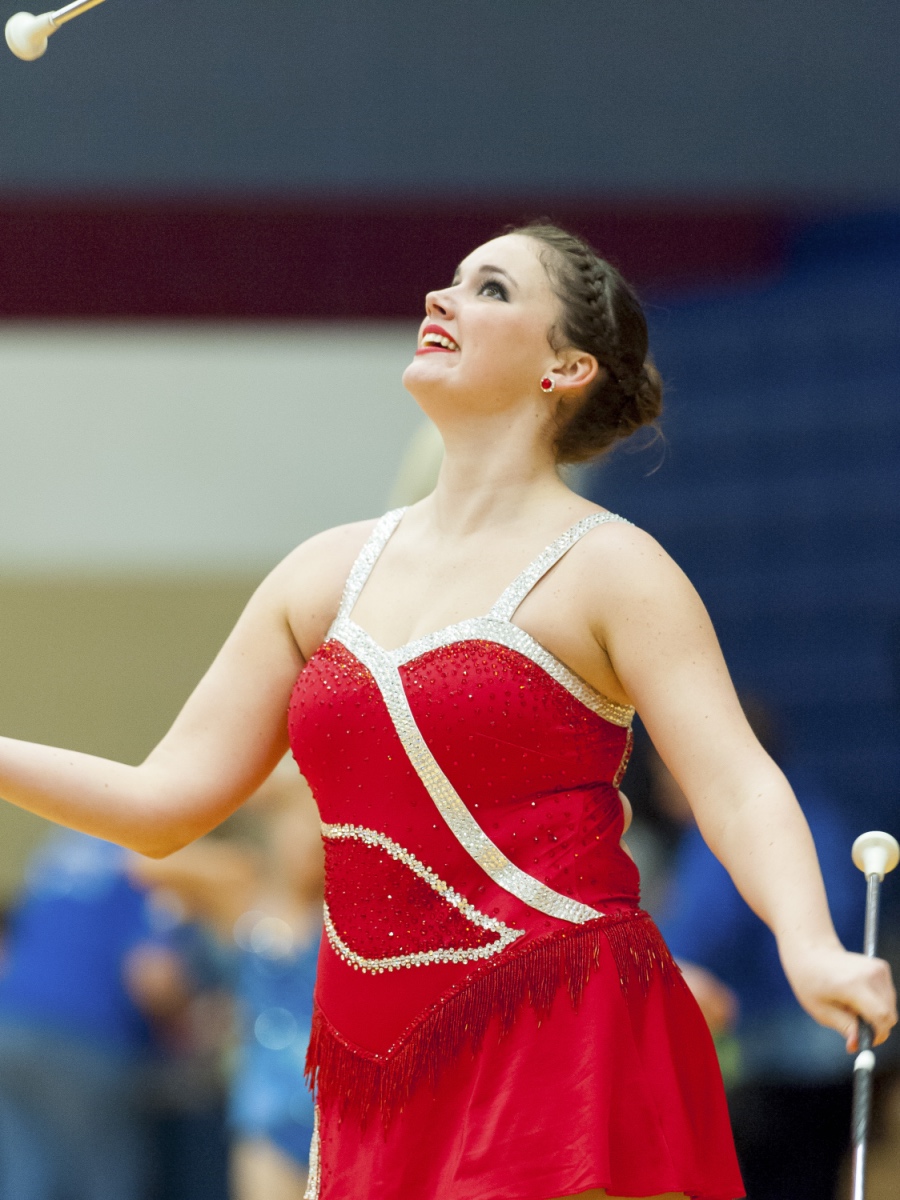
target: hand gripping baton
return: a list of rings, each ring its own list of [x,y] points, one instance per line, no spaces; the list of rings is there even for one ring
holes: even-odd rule
[[[852,1200],[864,1200],[866,1156],[872,1101],[872,1083],[875,1061],[873,1050],[873,1033],[871,1025],[859,1018],[858,1051],[854,1064],[853,1077],[852,1137],[853,1167]],[[876,955],[880,890],[885,875],[896,867],[900,858],[900,846],[895,838],[886,832],[872,831],[860,835],[853,844],[852,851],[853,862],[865,874],[867,885],[864,937],[864,954],[871,957]]]

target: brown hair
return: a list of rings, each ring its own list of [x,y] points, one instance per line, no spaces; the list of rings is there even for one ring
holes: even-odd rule
[[[616,440],[628,437],[640,427],[654,423],[662,408],[662,381],[648,354],[647,323],[636,293],[612,265],[597,255],[587,242],[549,222],[538,222],[507,231],[534,239],[547,250],[540,256],[562,307],[561,327],[551,330],[551,345],[560,350],[566,344],[594,355],[603,369],[576,411],[561,415],[555,446],[559,463],[587,462],[610,448]]]

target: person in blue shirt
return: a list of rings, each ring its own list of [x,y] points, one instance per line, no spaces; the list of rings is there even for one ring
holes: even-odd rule
[[[53,833],[31,860],[22,892],[11,916],[0,975],[0,1200],[144,1200],[151,1183],[152,1157],[149,1120],[141,1107],[136,1078],[143,1064],[156,1053],[155,1014],[138,1000],[141,965],[151,955],[155,977],[167,984],[155,994],[179,1000],[182,984],[180,959],[168,944],[168,926],[159,923],[145,893],[127,877],[128,851],[78,832]]]

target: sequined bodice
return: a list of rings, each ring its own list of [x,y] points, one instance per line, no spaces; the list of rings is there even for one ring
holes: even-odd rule
[[[637,870],[620,846],[623,818],[617,787],[628,756],[632,711],[601,696],[511,621],[524,596],[577,540],[600,523],[621,518],[597,513],[574,525],[513,582],[487,616],[462,622],[389,652],[351,620],[352,608],[375,562],[402,517],[401,509],[382,518],[360,554],[327,639],[306,665],[296,684],[288,714],[292,748],[319,804],[326,849],[326,926],[328,949],[320,966],[319,998],[328,1016],[357,1044],[382,1045],[474,970],[548,934],[594,921],[613,910],[638,904]],[[377,991],[379,980],[400,971],[405,980],[379,1030],[361,1024],[341,994],[340,971],[359,971]]]

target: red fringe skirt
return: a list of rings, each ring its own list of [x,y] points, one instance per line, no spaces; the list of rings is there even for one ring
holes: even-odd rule
[[[632,911],[529,943],[494,966],[486,966],[426,1015],[388,1056],[363,1055],[344,1042],[319,1011],[310,1048],[310,1067],[318,1088],[318,1126],[308,1195],[315,1200],[549,1200],[603,1187],[613,1196],[644,1197],[679,1191],[696,1200],[737,1200],[743,1193],[716,1056],[705,1022],[651,920]]]

